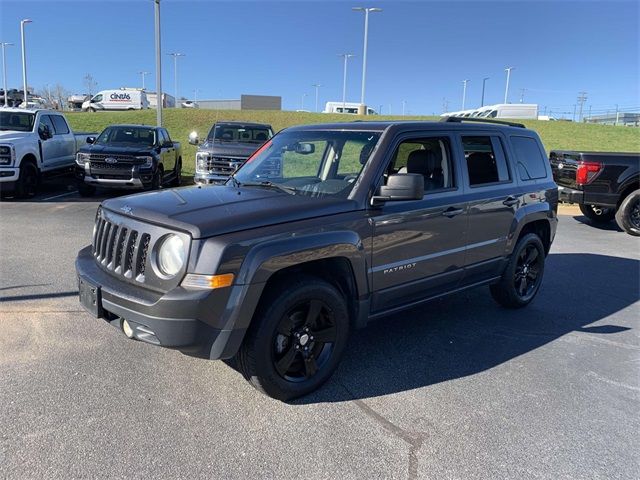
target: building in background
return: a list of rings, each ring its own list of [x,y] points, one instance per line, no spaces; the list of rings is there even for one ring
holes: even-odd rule
[[[594,123],[608,125],[640,126],[640,113],[623,112],[613,113],[609,114],[592,116],[585,119],[586,123]]]
[[[213,100],[204,100],[198,99],[197,104],[200,109],[229,110],[282,110],[282,97],[278,96],[252,95],[247,95],[243,94],[239,99]]]

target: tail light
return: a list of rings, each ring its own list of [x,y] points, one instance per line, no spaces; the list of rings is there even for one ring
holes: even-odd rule
[[[593,162],[581,162],[578,166],[576,172],[576,183],[579,185],[585,185],[591,182],[595,176],[599,173],[603,166],[599,163]]]

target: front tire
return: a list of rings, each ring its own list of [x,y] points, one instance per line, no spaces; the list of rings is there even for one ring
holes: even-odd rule
[[[507,308],[521,308],[529,304],[537,294],[541,285],[544,271],[545,251],[540,239],[535,233],[529,233],[522,237],[517,243],[505,270],[499,282],[489,287],[494,301]]]
[[[579,204],[579,207],[584,216],[588,218],[591,221],[596,224],[605,224],[609,222],[614,219],[616,212],[614,208],[600,207],[602,206],[595,205]]]
[[[629,234],[635,236],[640,236],[640,189],[638,189],[629,194],[622,202],[615,216],[616,221],[619,227]]]
[[[33,198],[37,193],[39,180],[38,171],[34,163],[28,161],[21,164],[20,171],[16,186],[16,193],[19,198]]]
[[[349,315],[344,297],[331,285],[315,277],[303,275],[294,282],[281,285],[267,293],[267,297],[262,303],[258,315],[253,321],[237,357],[239,370],[256,389],[274,398],[285,401],[307,394],[317,389],[330,377],[337,366],[345,349],[349,332]]]
[[[150,189],[153,190],[158,190],[162,187],[163,181],[163,171],[161,167],[158,167],[154,175],[153,175],[151,184]]]
[[[182,160],[178,158],[175,169],[175,177],[172,181],[171,186],[174,187],[179,187],[181,184],[181,180]]]

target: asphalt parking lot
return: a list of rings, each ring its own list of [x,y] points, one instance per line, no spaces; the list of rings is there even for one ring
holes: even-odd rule
[[[540,295],[528,308],[515,312],[497,307],[484,288],[432,302],[422,309],[382,320],[353,335],[347,355],[329,383],[317,393],[286,405],[259,394],[225,363],[195,359],[176,352],[129,340],[106,322],[91,320],[79,307],[73,263],[77,251],[90,241],[95,211],[100,199],[80,199],[71,187],[49,187],[32,202],[4,201],[0,205],[0,477],[5,478],[296,478],[514,478],[638,478],[640,474],[640,240],[618,231],[614,223],[605,229],[588,226],[575,208],[563,209]]]

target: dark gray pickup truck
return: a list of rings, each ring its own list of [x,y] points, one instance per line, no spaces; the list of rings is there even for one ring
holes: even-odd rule
[[[559,199],[565,202],[578,204],[581,211],[594,224],[605,224],[615,219],[619,226],[628,233],[635,236],[640,236],[640,153],[588,152],[555,150],[550,152],[550,162],[554,179],[559,187]]]
[[[97,211],[92,244],[79,252],[76,262],[81,304],[95,317],[105,319],[124,332],[127,337],[213,359],[236,358],[238,367],[253,386],[278,399],[290,399],[313,391],[331,376],[345,350],[349,333],[373,320],[467,288],[488,285],[495,300],[508,308],[524,307],[536,296],[542,282],[545,260],[556,232],[558,193],[539,136],[520,125],[450,119],[442,122],[360,122],[302,126],[284,130],[262,146],[224,185],[193,186],[106,200]]]

